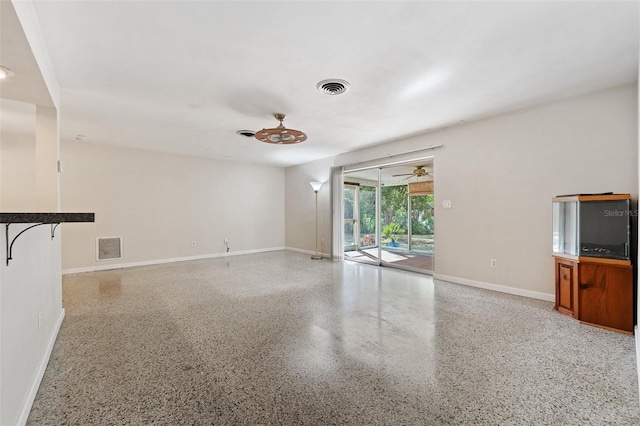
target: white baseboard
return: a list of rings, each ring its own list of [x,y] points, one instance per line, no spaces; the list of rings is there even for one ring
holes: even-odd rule
[[[439,280],[485,289],[511,294],[521,296],[552,302],[555,301],[555,294],[550,294],[539,292],[521,289],[495,284],[472,280],[456,277],[438,274],[434,274],[432,278]]]
[[[184,257],[163,259],[126,263],[115,263],[107,265],[96,265],[87,267],[66,269],[61,270],[63,275],[99,271],[117,269],[161,264],[205,259],[225,257],[266,252],[285,250],[285,247],[271,247],[273,248],[258,249],[238,251],[217,253]]]
[[[56,340],[62,323],[65,316],[65,310],[61,309],[60,313],[49,340],[44,356],[41,361],[35,376],[32,382],[28,393],[19,415],[17,425],[22,426],[26,424],[38,390],[45,372],[47,366]]]
[[[285,247],[285,250],[290,251],[306,254],[311,255],[315,255],[316,253],[317,252],[298,248],[291,247]],[[324,258],[331,259],[331,255],[327,253],[318,253]]]

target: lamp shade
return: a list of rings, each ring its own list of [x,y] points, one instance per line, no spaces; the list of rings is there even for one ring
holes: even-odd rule
[[[322,182],[317,182],[313,181],[315,182],[310,182],[311,187],[312,187],[315,192],[318,192],[323,184]]]

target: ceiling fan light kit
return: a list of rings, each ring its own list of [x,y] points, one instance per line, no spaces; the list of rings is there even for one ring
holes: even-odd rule
[[[303,142],[307,139],[307,135],[303,132],[298,130],[285,128],[282,122],[286,119],[286,115],[281,113],[274,113],[274,117],[281,122],[277,127],[273,128],[259,130],[255,134],[255,138],[262,142],[274,144],[294,144]]]

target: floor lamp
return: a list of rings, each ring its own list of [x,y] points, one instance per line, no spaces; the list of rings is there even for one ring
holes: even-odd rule
[[[323,183],[321,182],[310,182],[310,184],[313,189],[315,193],[315,223],[316,227],[315,238],[315,254],[310,257],[315,260],[322,259],[322,255],[318,251],[318,193]]]

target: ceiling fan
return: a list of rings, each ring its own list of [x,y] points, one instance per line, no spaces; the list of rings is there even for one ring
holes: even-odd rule
[[[412,171],[414,172],[410,173],[392,175],[392,177],[409,176],[404,180],[408,180],[414,176],[418,177],[428,176],[432,176],[432,173],[430,173],[425,170],[425,166],[419,165]]]

